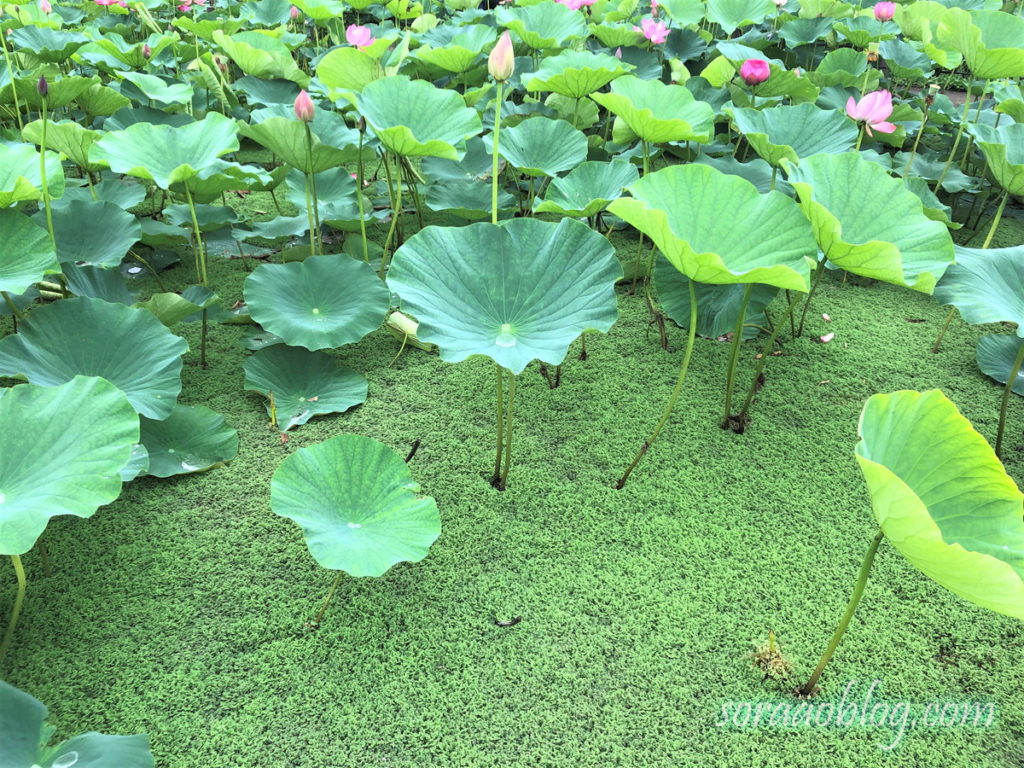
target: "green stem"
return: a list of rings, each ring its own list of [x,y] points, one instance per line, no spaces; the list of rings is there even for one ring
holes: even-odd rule
[[[913,163],[917,153],[918,148],[926,127],[929,116],[929,108],[926,102],[924,109],[922,123],[913,143],[911,152],[903,171],[903,176],[906,177],[912,170]]]
[[[321,622],[336,591],[344,574],[344,571],[339,571],[330,588],[313,622],[317,625]]]
[[[689,280],[690,316],[687,345],[674,389],[653,432],[645,441],[636,456],[616,484],[616,489],[623,488],[632,472],[653,444],[668,421],[684,384],[695,343],[697,319],[697,300],[694,280]]]
[[[20,311],[8,292],[4,291],[0,291],[0,293],[11,312],[16,324],[18,320],[23,319],[23,313]]]
[[[771,333],[758,358],[752,382],[742,407],[735,421],[742,426],[746,421],[749,410],[757,391],[759,381],[764,369],[766,362],[772,351],[780,329],[788,315],[792,326],[793,313],[797,302],[790,301],[784,316],[774,323]]]
[[[796,334],[797,337],[802,336],[807,313],[814,295],[824,272],[825,267],[826,257],[823,255],[816,268],[810,290],[804,304]]]
[[[503,465],[499,482],[499,490],[505,490],[510,469],[512,454],[513,426],[513,410],[516,388],[517,376],[509,370],[508,403],[505,415],[505,425],[506,433],[504,449]]]
[[[938,354],[940,346],[949,327],[955,315],[956,310],[955,306],[951,306],[947,314],[946,318],[938,336],[930,352]]]
[[[859,151],[861,146],[865,131],[865,125],[861,124],[857,140],[854,151],[857,152]]]
[[[23,606],[26,589],[26,579],[24,569],[19,555],[12,555],[11,560],[14,567],[18,583],[18,589],[10,620],[2,642],[0,646],[0,662],[1,664],[12,642],[14,634]]]
[[[4,57],[7,65],[8,73],[11,83],[11,88],[16,119],[18,125],[19,133],[23,130],[23,123],[21,113],[20,101],[15,84],[15,75],[11,59],[11,55],[6,43],[6,37],[3,30],[0,30],[0,47],[2,47]]]
[[[494,127],[492,141],[492,184],[491,207],[491,224],[498,224],[498,207],[499,185],[498,171],[499,163],[499,141],[501,122],[501,109],[503,93],[503,82],[498,80],[496,93]]]
[[[635,293],[637,282],[639,277],[641,260],[644,243],[644,233],[640,231],[634,266],[634,275],[630,291],[631,293]],[[644,178],[648,175],[649,167],[649,145],[646,141],[642,141],[642,167],[643,171],[642,178]]]
[[[1001,400],[999,421],[995,446],[995,452],[997,456],[1001,456],[1001,449],[1009,398],[1021,368],[1024,363],[1024,341],[1022,341],[1006,382]]]
[[[747,283],[744,288],[736,326],[733,336],[730,357],[727,372],[727,378],[723,418],[720,424],[722,429],[728,429],[730,425],[732,396],[734,387],[736,369],[738,361],[740,346],[742,340],[745,317],[751,293],[754,283]]]
[[[322,253],[322,244],[320,240],[320,225],[318,203],[318,197],[313,162],[313,144],[311,130],[308,122],[304,122],[307,148],[307,198],[308,214],[311,223],[310,238],[311,255],[315,255],[319,252]],[[311,196],[311,207],[309,204]]]
[[[864,591],[870,570],[878,548],[884,536],[883,531],[879,530],[874,537],[862,563],[855,587],[839,625],[836,629],[827,648],[809,680],[800,690],[801,695],[810,696],[815,690],[818,679],[837,648],[853,616]]]
[[[390,261],[391,251],[391,243],[394,236],[401,212],[402,188],[402,175],[399,169],[399,173],[394,175],[395,185],[395,196],[393,200],[392,220],[383,248],[382,261],[379,274],[382,280],[385,278],[387,267]],[[386,167],[391,168],[387,160],[387,155],[385,155],[385,163]]]
[[[1002,198],[995,215],[986,238],[982,246],[983,250],[989,248],[998,228],[1000,222],[1008,200],[1009,194],[1008,190],[1004,190]]]
[[[360,130],[357,169],[357,199],[360,218],[360,230],[364,260],[365,263],[369,263],[368,247],[366,231],[366,224],[364,208],[364,198],[363,193],[364,175],[363,146],[365,127],[361,120],[360,123]]]
[[[54,249],[56,250],[56,241],[52,217],[52,212],[47,180],[45,151],[46,153],[48,120],[47,111],[47,99],[44,95],[41,99],[41,117],[42,123],[40,153],[40,171],[41,189],[47,227]]]
[[[968,120],[970,105],[970,89],[965,95],[965,104],[961,122],[955,135],[954,142],[949,155],[941,173],[932,191],[937,194],[940,187],[949,169],[957,150]]]
[[[502,457],[504,442],[504,389],[503,385],[504,379],[504,372],[502,367],[496,363],[495,366],[496,377],[497,411],[497,425],[496,454],[494,471],[491,480],[492,485],[497,487],[500,480],[502,461]]]
[[[185,193],[191,216],[196,244],[195,248],[197,271],[201,283],[205,288],[208,283],[206,255],[193,197],[186,181],[185,185]],[[202,312],[202,322],[200,356],[200,364],[203,369],[207,368],[206,352],[208,329],[208,310],[204,308]]]
[[[769,192],[775,190],[776,186],[777,179],[778,167],[773,165],[772,170],[772,174]]]

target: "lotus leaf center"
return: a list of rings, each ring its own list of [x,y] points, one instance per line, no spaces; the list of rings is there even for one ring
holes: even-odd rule
[[[517,341],[515,337],[512,333],[512,326],[508,323],[503,323],[500,327],[500,331],[495,341],[496,345],[502,347],[512,347],[516,345]]]

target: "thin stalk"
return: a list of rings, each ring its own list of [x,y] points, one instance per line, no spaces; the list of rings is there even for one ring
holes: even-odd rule
[[[860,150],[865,131],[865,126],[863,123],[860,127],[860,129],[854,151],[856,152]]]
[[[1022,342],[1010,371],[1009,376],[1005,385],[1001,401],[999,421],[995,446],[995,452],[997,456],[1001,456],[1001,449],[1009,397],[1024,362],[1024,342]]]
[[[393,200],[392,220],[383,248],[382,261],[380,269],[380,278],[384,280],[391,253],[390,249],[401,212],[402,186],[402,175],[400,171],[394,175],[395,185],[395,196]],[[387,155],[385,155],[385,167],[391,168],[387,160]],[[389,177],[392,176],[389,169]]]
[[[884,536],[883,531],[879,530],[874,537],[862,563],[855,587],[842,618],[832,637],[828,646],[809,680],[800,690],[801,695],[808,696],[814,692],[817,682],[826,666],[837,648],[853,616],[864,591],[870,570],[878,548]]]
[[[16,119],[18,125],[19,133],[23,130],[23,123],[21,113],[20,101],[15,84],[15,76],[10,52],[6,43],[6,35],[0,30],[0,43],[7,66],[9,76],[11,83],[11,88]]]
[[[1009,197],[1009,191],[1005,189],[1003,195],[985,240],[982,246],[983,250],[989,248],[998,228]]]
[[[500,480],[504,442],[504,375],[503,368],[496,362],[495,367],[496,376],[497,412],[496,451],[495,466],[491,481],[492,485],[497,486]]]
[[[653,444],[668,421],[684,384],[695,343],[697,319],[697,299],[693,280],[689,280],[690,316],[687,345],[675,386],[666,404],[660,419],[651,435],[646,439],[636,456],[616,484],[616,490],[624,487],[630,475]]]
[[[742,298],[736,327],[733,336],[730,357],[728,366],[723,418],[719,426],[723,429],[728,429],[730,425],[732,396],[734,387],[736,369],[738,361],[740,346],[742,340],[745,318],[753,283],[746,283]]]
[[[24,569],[19,555],[12,555],[11,560],[14,567],[18,583],[18,589],[10,620],[0,647],[0,662],[1,664],[12,642],[14,634],[23,606],[26,589],[26,579]]]
[[[774,324],[771,333],[758,358],[752,382],[742,407],[737,417],[737,423],[741,425],[745,423],[747,415],[757,391],[759,381],[764,369],[766,362],[772,351],[780,329],[785,321],[784,317]],[[796,302],[789,302],[785,315],[792,321]]]
[[[819,284],[825,268],[826,257],[824,255],[817,265],[809,293],[805,301],[798,327],[795,335],[798,337],[802,335],[805,323],[807,312],[814,294]]]
[[[357,168],[357,199],[360,218],[360,230],[364,260],[365,263],[369,263],[368,248],[364,207],[363,186],[364,180],[363,146],[365,127],[364,123],[360,121],[360,129]]]
[[[925,130],[929,116],[929,107],[926,101],[923,114],[922,123],[913,143],[911,152],[903,171],[903,176],[906,177],[908,173],[912,172],[912,167],[920,142]]]
[[[193,197],[186,181],[185,188],[186,197],[190,212],[196,244],[195,248],[197,271],[201,284],[206,288],[208,281],[207,272],[206,255]],[[200,364],[203,369],[207,368],[206,351],[208,331],[208,310],[204,308],[202,312],[202,322],[200,356]]]
[[[339,571],[330,588],[313,622],[318,625],[322,620],[344,574],[344,571]]]
[[[971,101],[970,100],[970,89],[965,95],[965,103],[963,115],[955,137],[954,142],[949,155],[941,173],[933,188],[933,192],[937,193],[947,173],[955,155],[968,120]]]
[[[769,192],[775,190],[776,186],[778,167],[773,165],[772,170],[772,174],[770,188]]]
[[[503,464],[501,475],[498,486],[500,490],[505,490],[510,469],[512,454],[513,428],[513,411],[516,388],[517,376],[509,370],[508,402],[505,414],[505,427],[506,433],[505,440]]]
[[[405,171],[413,201],[416,210],[417,220],[421,230],[424,226],[424,217],[423,208],[417,184],[417,177],[410,161],[406,158],[402,158],[402,166]]]
[[[322,253],[322,244],[320,240],[320,225],[317,193],[313,161],[313,144],[311,130],[308,122],[304,122],[307,148],[306,188],[307,204],[307,214],[310,226],[310,245],[311,255],[315,256],[318,251]]]
[[[8,292],[4,291],[0,291],[0,293],[11,312],[15,325],[15,332],[17,329],[17,324],[19,320],[23,319],[23,313],[20,311]]]
[[[955,315],[956,310],[955,306],[951,306],[938,336],[930,351],[936,354],[939,352],[940,346],[949,327]]]
[[[56,241],[53,224],[50,198],[48,189],[45,154],[46,150],[48,117],[47,112],[47,97],[41,96],[41,116],[42,124],[40,144],[40,174],[42,199],[47,227],[53,245],[56,250]]]
[[[644,235],[641,230],[639,237],[636,256],[634,266],[634,275],[630,291],[631,293],[635,293],[637,282],[639,277],[642,252],[644,244]],[[647,141],[642,141],[642,166],[643,172],[642,177],[647,177],[649,169],[649,145]]]
[[[498,221],[498,207],[499,185],[498,171],[499,163],[499,138],[501,123],[501,108],[503,93],[503,82],[498,80],[497,85],[495,107],[494,128],[492,138],[492,183],[491,206],[491,222],[496,225]]]

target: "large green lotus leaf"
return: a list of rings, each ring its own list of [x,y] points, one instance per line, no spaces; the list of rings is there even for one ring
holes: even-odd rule
[[[438,345],[441,359],[455,363],[474,355],[485,355],[517,375],[535,358],[550,364],[561,364],[571,343],[586,330],[608,331],[617,317],[613,283],[623,274],[610,243],[584,224],[567,218],[556,224],[529,218],[512,219],[499,225],[480,223],[458,228],[430,226],[417,233],[396,251],[388,278],[389,288],[400,296],[403,310],[419,320],[418,339]]]
[[[459,180],[461,181],[445,181],[431,184],[424,198],[424,203],[430,210],[450,213],[467,220],[481,220],[489,218],[491,214],[491,186],[489,182]],[[514,197],[503,189],[499,189],[498,204],[498,211],[510,210],[518,206]]]
[[[42,199],[39,151],[27,144],[16,144],[6,145],[0,142],[0,209],[8,207],[15,203]],[[64,189],[64,175],[59,155],[47,151],[46,160],[46,169],[48,190],[51,198],[61,197]]]
[[[543,59],[540,68],[524,77],[527,91],[553,92],[564,96],[577,99],[582,98],[598,90],[635,67],[607,54],[568,49],[554,56]]]
[[[292,118],[272,117],[255,124],[239,123],[239,133],[269,149],[286,163],[305,172],[309,170],[310,152],[307,142],[305,124]],[[353,153],[324,144],[315,134],[311,133],[312,145],[311,156],[313,172],[318,173],[351,161]]]
[[[1001,11],[968,11],[958,8],[951,8],[945,14],[939,25],[938,31],[939,39],[962,53],[965,61],[975,77],[985,79],[1010,78],[1024,77],[1024,18]]]
[[[66,76],[48,79],[48,89],[46,100],[48,109],[53,110],[60,109],[68,105],[99,82],[99,77]],[[28,77],[15,80],[14,84],[22,107],[29,106],[36,110],[40,110],[42,105],[42,97],[38,90],[38,81],[36,77]],[[5,88],[3,92],[10,92]]]
[[[896,37],[896,26],[881,24],[875,19],[870,16],[857,16],[841,22],[837,21],[834,26],[835,32],[839,35],[841,40],[845,40],[858,49],[863,50],[872,43],[891,40]]]
[[[880,47],[879,54],[888,66],[894,78],[917,81],[931,76],[935,67],[931,59],[912,45],[904,40],[893,39],[883,42]]]
[[[32,696],[0,680],[0,757],[5,768],[153,768],[155,761],[150,751],[147,737],[143,735],[127,736],[104,735],[92,732],[77,736],[52,747],[46,746],[55,728],[45,723],[49,713],[45,706]]]
[[[648,236],[675,267],[688,277],[702,283],[727,284],[756,282],[801,291],[809,290],[810,262],[818,251],[810,227],[797,206],[791,199],[776,191],[763,195],[749,182],[739,176],[727,175],[707,165],[674,165],[649,174],[630,187],[631,198],[622,198],[611,203],[609,210]]]
[[[141,225],[136,217],[112,202],[85,200],[74,200],[53,209],[52,218],[59,261],[110,267],[117,267],[128,251],[141,237]],[[45,217],[42,212],[34,217],[37,223],[45,226]]]
[[[223,166],[220,156],[239,149],[236,123],[219,113],[209,112],[203,120],[178,127],[145,123],[136,123],[123,130],[109,133],[92,146],[89,156],[91,161],[102,163],[110,167],[112,171],[150,180],[162,189],[169,189],[171,185],[186,182],[199,175],[201,171],[212,168],[219,169]]]
[[[698,312],[696,333],[706,338],[716,339],[734,333],[746,286],[738,284],[716,285],[695,282]],[[655,265],[654,276],[659,304],[669,318],[681,327],[688,327],[690,314],[689,279],[678,270],[665,258],[659,257]],[[745,315],[745,324],[766,326],[764,310],[777,296],[778,288],[756,283],[751,290]],[[757,327],[744,327],[743,336],[744,340],[756,337],[760,331]]]
[[[111,303],[134,304],[138,298],[129,290],[119,269],[106,269],[89,265],[63,264],[62,269],[68,291],[74,295],[103,300]]]
[[[538,116],[502,131],[500,137],[499,152],[512,166],[529,175],[536,176],[544,175],[552,176],[580,165],[587,157],[588,145],[586,136],[567,121]]]
[[[971,126],[971,131],[974,135],[988,162],[990,172],[1002,188],[1015,195],[1024,195],[1024,124],[1015,122],[995,128],[986,124],[978,123]]]
[[[718,23],[726,34],[731,36],[734,31],[740,27],[759,23],[768,16],[776,11],[776,5],[770,0],[708,0],[707,7],[707,20]]]
[[[626,76],[611,82],[611,92],[591,94],[591,98],[622,119],[639,138],[651,143],[660,143],[674,141],[695,141],[703,143],[710,142],[714,134],[714,111],[709,104],[697,100],[686,87],[678,85],[668,85],[658,80],[644,80],[634,76]]]
[[[591,34],[603,44],[606,48],[615,49],[625,46],[635,46],[643,38],[634,25],[604,22],[600,24],[588,24]],[[701,7],[701,17],[704,11]],[[678,0],[683,3],[686,0]]]
[[[797,18],[789,20],[782,24],[779,30],[779,35],[787,44],[791,48],[812,43],[827,36],[831,30],[835,19],[827,17],[817,17],[815,18]]]
[[[29,53],[41,61],[49,63],[63,62],[89,41],[89,38],[82,34],[65,30],[31,26],[25,26],[12,32],[9,37],[13,44],[14,50]]]
[[[921,199],[906,188],[901,180],[891,177],[881,165],[868,161],[853,152],[839,155],[818,155],[804,160],[797,166],[788,166],[789,180],[799,194],[801,207],[813,226],[817,240],[828,259],[838,266],[852,273],[901,285],[930,294],[946,269],[954,260],[953,244],[946,226],[925,216]]]
[[[1008,114],[1016,123],[1024,123],[1024,90],[1020,85],[1003,83],[993,85],[993,95],[997,103],[995,110],[998,113]]]
[[[312,351],[353,343],[380,327],[390,303],[390,294],[369,265],[343,254],[325,254],[286,264],[263,264],[251,273],[245,281],[244,296],[252,318],[270,332],[282,338],[287,345],[304,347]]]
[[[448,72],[459,74],[470,70],[484,49],[495,41],[496,33],[493,27],[483,24],[475,24],[467,26],[456,26],[452,24],[445,24],[437,27],[422,38],[421,45],[414,53],[415,57]]]
[[[364,402],[367,396],[368,384],[366,378],[357,372],[338,365],[336,360],[324,352],[311,352],[305,349],[278,344],[261,350],[247,359],[243,366],[245,373],[245,389],[261,393],[268,398],[267,413],[271,414],[271,395],[276,409],[277,426],[282,433],[306,423],[310,418],[317,415],[343,412]]]
[[[535,207],[536,212],[550,212],[573,217],[590,217],[602,210],[612,201],[622,196],[624,190],[638,180],[639,174],[634,164],[621,160],[606,162],[587,161],[581,164],[561,178],[554,178],[548,188],[543,201],[536,202]]]
[[[181,389],[182,355],[189,349],[185,340],[169,332],[149,311],[95,299],[79,297],[48,304],[31,312],[19,328],[19,333],[0,340],[0,376],[22,378],[32,383],[47,386],[62,384],[79,375],[103,377],[122,390],[138,412],[151,418],[162,419],[169,415]]]
[[[357,94],[367,85],[383,75],[380,65],[373,57],[355,47],[340,47],[330,51],[321,58],[316,67],[317,78],[326,86],[332,99],[337,99]]]
[[[582,39],[588,36],[588,30],[582,14],[558,3],[542,2],[534,5],[510,7],[501,4],[495,13],[498,24],[511,30],[529,47],[536,50],[560,47],[566,41],[572,39]]]
[[[169,82],[159,77],[138,72],[124,72],[117,75],[132,84],[147,101],[165,105],[182,105],[191,103],[193,95],[193,89],[190,84],[178,82]],[[133,95],[132,89],[125,89],[129,95]]]
[[[930,0],[918,0],[912,3],[900,4],[896,6],[895,20],[906,38],[919,42],[921,50],[933,61],[941,67],[952,70],[959,67],[963,59],[962,54],[947,42],[940,41],[939,34],[940,25],[949,9],[946,5]]]
[[[0,390],[0,446],[4,457],[0,465],[0,555],[21,555],[32,548],[51,517],[68,514],[89,518],[99,506],[112,502],[120,493],[122,483],[119,471],[128,461],[134,444],[139,441],[139,418],[124,394],[109,382],[101,378],[76,376],[59,386],[46,387],[27,384]]]
[[[357,107],[384,146],[402,156],[433,156],[456,160],[460,157],[459,147],[469,138],[479,133],[482,128],[479,113],[465,106],[465,102],[456,91],[441,89],[424,80],[412,80],[405,76],[391,76],[371,82],[363,88],[357,99]]]
[[[34,223],[29,217],[15,210],[0,210],[0,277],[0,290],[15,295],[23,294],[46,275],[60,271],[48,232]]]
[[[274,513],[294,521],[302,528],[310,552],[316,561],[325,568],[343,571],[352,576],[380,576],[398,562],[420,562],[440,533],[440,517],[434,498],[416,496],[419,489],[403,459],[392,450],[378,441],[358,435],[339,435],[319,444],[301,448],[282,462],[271,480],[271,507]]]
[[[308,86],[310,77],[297,66],[288,47],[281,41],[257,29],[230,35],[220,31],[213,32],[213,39],[246,75],[266,79],[283,79],[292,81],[304,88]]]
[[[237,455],[239,441],[236,430],[227,425],[223,416],[204,406],[188,406],[176,404],[167,418],[158,421],[142,417],[140,439],[149,454],[149,464],[148,475],[162,478],[205,471],[229,461]]]
[[[131,100],[109,87],[99,84],[94,84],[77,96],[75,100],[80,107],[90,116],[105,116],[112,115],[116,112],[131,105]]]
[[[1001,384],[1005,385],[1014,366],[1015,360],[1022,343],[1021,339],[1015,336],[995,334],[987,334],[979,339],[976,349],[976,360],[979,368],[983,373]],[[1012,391],[1019,395],[1024,395],[1024,369],[1020,369],[1012,386]]]
[[[980,606],[1024,620],[1024,499],[989,445],[949,399],[936,389],[924,393],[907,391],[870,397],[859,420],[861,440],[856,447],[856,456],[868,485],[875,517],[889,541],[920,570],[946,588]]]
[[[73,121],[48,121],[46,142],[48,149],[62,153],[76,165],[86,170],[97,171],[102,167],[91,164],[88,159],[88,152],[93,143],[103,135],[101,131],[90,130]],[[42,137],[42,120],[37,120],[24,126],[22,133],[24,139],[40,145]]]
[[[996,249],[979,249],[956,246],[956,262],[948,268],[934,292],[936,300],[941,303],[955,306],[968,324],[1008,322],[1017,323],[1017,334],[1024,337],[1024,245],[1015,247]]]
[[[734,122],[747,139],[758,155],[773,165],[781,167],[783,158],[795,163],[801,159],[817,154],[835,154],[851,150],[858,136],[858,129],[852,121],[838,111],[821,109],[812,104],[805,103],[794,106],[777,106],[766,110],[744,109],[734,109],[733,114]]]

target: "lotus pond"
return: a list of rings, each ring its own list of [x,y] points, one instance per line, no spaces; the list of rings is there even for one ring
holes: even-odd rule
[[[1024,758],[1024,495],[1024,16],[1021,0],[922,0],[855,4],[834,0],[541,0],[533,2],[277,0],[36,0],[0,10],[0,768],[348,768],[352,766],[1018,766]]]

